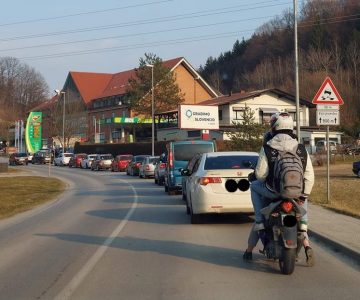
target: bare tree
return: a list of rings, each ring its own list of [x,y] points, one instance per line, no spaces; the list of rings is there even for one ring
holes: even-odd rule
[[[347,60],[349,67],[353,72],[354,77],[354,84],[356,88],[359,86],[358,71],[360,67],[360,46],[355,40],[351,42],[347,48]]]
[[[70,144],[70,140],[73,138],[79,137],[81,132],[85,132],[82,127],[87,125],[87,114],[85,105],[81,102],[76,100],[77,98],[68,91],[66,91],[65,94],[60,94],[58,99],[55,99],[53,104],[49,106],[49,109],[45,113],[47,117],[43,118],[47,120],[47,125],[49,129],[49,136],[57,138],[63,148],[67,148]],[[63,125],[64,127],[64,138],[63,135]],[[65,106],[65,115],[64,112],[64,104]],[[65,146],[64,143],[64,139],[65,137]]]

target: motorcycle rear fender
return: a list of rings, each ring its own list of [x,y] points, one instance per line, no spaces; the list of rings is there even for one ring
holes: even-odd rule
[[[298,228],[297,223],[295,226],[289,227],[283,226],[282,231],[282,238],[285,248],[297,248],[297,226]],[[291,241],[291,243],[290,243],[286,241]]]
[[[278,200],[280,201],[272,202],[266,207],[265,207],[259,211],[264,215],[264,216],[267,221],[274,209],[280,205],[283,200]],[[288,200],[291,201],[295,206],[297,211],[301,216],[301,217],[305,215],[306,214],[306,210],[301,206],[297,204],[297,202],[293,200]]]

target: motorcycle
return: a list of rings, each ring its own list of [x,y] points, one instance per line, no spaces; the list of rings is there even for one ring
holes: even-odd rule
[[[301,249],[305,237],[304,233],[300,231],[300,220],[303,215],[306,214],[306,210],[301,206],[301,199],[277,199],[279,200],[274,200],[266,207],[261,210],[265,220],[264,224],[265,230],[260,231],[259,236],[264,246],[263,250],[259,251],[269,259],[279,260],[280,271],[284,274],[292,274],[295,268],[295,264],[297,255]]]

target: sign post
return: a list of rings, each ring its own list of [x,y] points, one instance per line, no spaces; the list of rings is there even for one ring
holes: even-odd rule
[[[327,204],[330,200],[330,157],[329,134],[329,125],[340,125],[340,119],[339,106],[344,104],[343,100],[337,90],[330,77],[326,77],[320,88],[313,99],[312,103],[317,104],[316,117],[317,125],[326,125],[326,138],[327,160]]]

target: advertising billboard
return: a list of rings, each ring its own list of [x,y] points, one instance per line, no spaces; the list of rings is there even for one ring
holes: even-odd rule
[[[35,153],[36,152],[42,148],[42,112],[30,112],[27,121],[25,135],[27,150],[27,151],[31,153]]]
[[[184,129],[208,129],[206,130],[213,129],[219,129],[219,121],[218,106],[193,105],[180,105],[179,112],[179,128]]]

